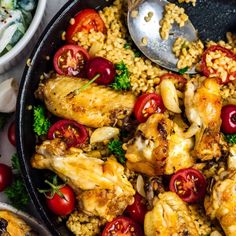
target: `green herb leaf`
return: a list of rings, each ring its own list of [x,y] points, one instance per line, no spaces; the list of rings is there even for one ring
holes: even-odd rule
[[[129,43],[125,43],[124,46],[125,49],[130,49],[131,48],[131,44]]]
[[[34,122],[33,127],[34,131],[38,136],[47,134],[48,130],[51,125],[48,119],[45,115],[45,110],[43,106],[36,106],[38,107],[34,107],[33,111],[34,115]]]
[[[128,42],[124,44],[124,48],[127,49],[132,49],[133,52],[135,57],[141,57],[142,53],[141,52],[133,43],[129,42]]]
[[[114,141],[110,141],[108,145],[108,148],[111,153],[115,155],[119,163],[120,162],[121,164],[125,164],[126,159],[125,156],[125,152],[122,147],[122,142],[119,140],[112,140]]]
[[[16,152],[15,154],[13,154],[11,159],[12,167],[15,171],[16,170],[20,171],[20,167],[19,160]]]
[[[236,134],[225,134],[225,138],[228,143],[232,144],[236,144]]]
[[[10,201],[12,205],[18,209],[23,209],[29,204],[30,200],[30,198],[27,191],[24,183],[21,177],[20,176],[16,176],[18,177],[15,177],[14,181],[11,186],[7,187],[4,191],[7,197]]]
[[[189,67],[185,67],[185,68],[179,70],[178,73],[182,75],[186,73],[188,71]]]
[[[141,57],[142,54],[141,51],[137,50],[139,49],[134,49],[136,50],[133,50],[135,58],[136,57]]]
[[[8,187],[6,188],[4,192],[9,200],[10,200],[11,204],[18,209],[23,209],[29,204],[30,200],[30,199],[29,195],[27,191],[24,183],[21,176],[19,174],[15,174],[13,183]],[[12,164],[12,168],[19,171],[20,170],[20,166],[18,157],[16,153],[14,155],[13,153],[11,160]]]
[[[111,87],[116,90],[128,90],[130,87],[129,73],[127,68],[123,61],[115,65],[116,69],[118,72],[115,78],[114,84],[113,82],[111,85]]]

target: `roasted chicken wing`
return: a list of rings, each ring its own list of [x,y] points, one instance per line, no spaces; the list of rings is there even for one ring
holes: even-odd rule
[[[46,106],[49,111],[57,116],[77,121],[77,122],[87,126],[96,128],[99,127],[114,125],[120,118],[121,120],[130,115],[133,109],[135,101],[135,96],[130,92],[119,92],[104,86],[100,86],[95,83],[90,84],[87,88],[78,92],[80,88],[86,84],[88,80],[73,77],[59,76],[56,78],[52,78],[48,80],[43,84],[40,85],[35,95],[44,101]]]
[[[190,154],[190,152],[193,146],[193,140],[190,138],[185,138],[183,135],[183,130],[174,122],[162,114],[154,114],[150,116],[146,122],[139,125],[136,132],[136,136],[128,142],[127,147],[126,153],[127,163],[128,168],[145,174],[151,176],[166,174],[171,174],[180,169],[190,167],[194,164],[194,161]]]
[[[158,198],[154,204],[154,208],[145,215],[144,226],[145,236],[171,236],[173,235],[180,236],[186,235],[191,236],[197,236],[199,235],[195,225],[191,217],[190,212],[187,206],[175,193],[171,192],[167,192],[159,194]]]
[[[204,204],[207,215],[208,215],[213,219],[218,219],[226,235],[227,236],[235,236],[236,234],[236,172],[235,170],[230,172],[226,177],[224,174],[224,178],[218,180],[213,187],[212,191],[210,196],[206,196],[205,199]]]
[[[194,157],[198,158],[204,161],[213,159],[214,158],[219,158],[221,155],[220,139],[221,113],[222,104],[220,92],[220,86],[216,80],[211,78],[205,80],[201,82],[199,78],[196,78],[189,80],[186,86],[185,97],[184,99],[185,111],[188,119],[192,124],[187,133],[194,135],[195,133],[195,145],[194,149],[192,153]]]
[[[83,211],[90,214],[104,218],[109,221],[118,215],[123,213],[128,204],[132,204],[135,191],[125,175],[124,174],[124,167],[111,157],[104,161],[100,159],[86,155],[81,149],[73,148],[67,150],[65,144],[57,139],[49,141],[46,141],[41,145],[36,148],[36,152],[31,161],[32,167],[39,169],[49,169],[53,171],[71,186],[78,195],[80,206]]]

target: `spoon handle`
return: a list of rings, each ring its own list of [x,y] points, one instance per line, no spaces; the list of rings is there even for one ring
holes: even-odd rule
[[[128,11],[131,11],[133,9],[142,2],[145,0],[128,0]]]

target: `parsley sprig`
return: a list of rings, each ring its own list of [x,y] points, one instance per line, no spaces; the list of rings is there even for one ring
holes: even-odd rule
[[[51,125],[49,120],[48,119],[45,114],[45,110],[44,107],[39,105],[39,106],[34,107],[33,112],[34,116],[34,120],[33,127],[34,131],[38,136],[47,134],[48,130]]]
[[[117,160],[122,164],[125,164],[126,159],[125,156],[125,152],[122,147],[122,142],[119,140],[113,140],[109,142],[108,147],[109,151],[116,156]]]
[[[115,79],[114,83],[112,83],[111,87],[116,90],[127,90],[131,87],[129,78],[129,74],[128,69],[124,62],[123,61],[115,65],[115,67],[118,72],[115,78]]]
[[[188,70],[190,68],[188,67],[184,67],[186,68],[179,69],[178,73],[181,75],[185,74]]]
[[[225,138],[228,143],[232,144],[236,144],[236,134],[225,134]]]
[[[23,209],[29,204],[30,200],[30,198],[25,186],[25,185],[20,174],[20,167],[19,160],[17,154],[14,154],[12,157],[11,161],[12,163],[12,168],[15,170],[14,175],[14,180],[12,184],[8,187],[6,188],[4,192],[11,203],[12,205],[18,209]]]

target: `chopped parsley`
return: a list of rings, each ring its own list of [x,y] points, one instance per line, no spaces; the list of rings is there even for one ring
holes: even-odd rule
[[[189,67],[186,67],[181,69],[177,72],[182,75],[186,73],[188,71]]]
[[[12,163],[12,167],[16,172],[14,175],[14,180],[13,182],[10,186],[6,188],[4,192],[9,200],[10,200],[11,204],[18,209],[23,209],[29,204],[30,200],[30,198],[25,186],[25,185],[20,174],[20,167],[19,160],[17,154],[14,154],[12,157],[11,161]]]
[[[136,50],[133,50],[135,58],[136,57],[141,57],[142,54],[141,51],[137,50],[139,49],[134,49]]]
[[[11,186],[7,187],[5,191],[4,191],[7,196],[7,197],[10,201],[12,205],[18,209],[23,209],[29,204],[30,200],[28,193],[25,187],[25,185],[22,179],[20,178],[16,178],[12,184]]]
[[[47,117],[46,119],[45,112],[45,110],[43,106],[37,106],[33,108],[34,120],[33,127],[34,131],[38,136],[47,134],[48,130],[51,124]]]
[[[119,140],[113,140],[109,142],[108,147],[109,151],[116,156],[117,159],[119,163],[124,164],[125,164],[126,159],[125,156],[125,152],[122,147],[122,142]]]
[[[142,54],[140,50],[132,43],[131,43],[128,42],[124,44],[124,48],[127,49],[131,49],[133,52],[135,57],[141,57]]]
[[[12,167],[14,170],[20,170],[20,166],[18,157],[16,153],[14,154],[13,154],[11,159]]]
[[[116,90],[128,90],[130,87],[129,73],[127,68],[123,61],[115,65],[116,69],[118,72],[115,77],[115,79],[114,83],[111,84],[111,87]]]
[[[129,43],[125,43],[124,46],[125,49],[130,49],[131,48],[131,44]]]
[[[225,138],[228,143],[232,144],[236,144],[236,134],[225,134]]]

